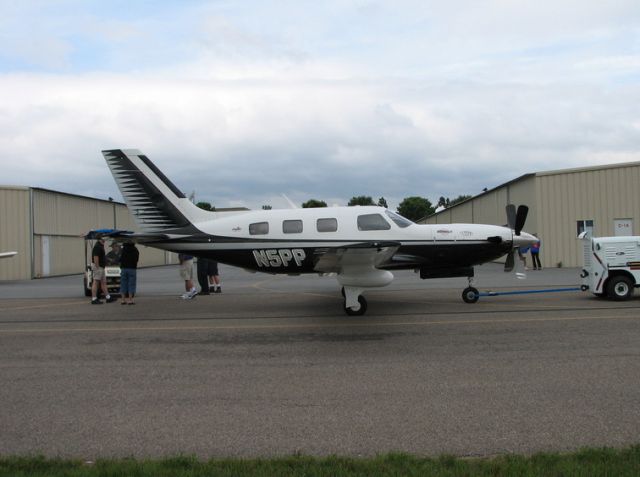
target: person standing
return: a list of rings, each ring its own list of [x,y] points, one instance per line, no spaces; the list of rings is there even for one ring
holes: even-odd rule
[[[113,241],[110,246],[111,250],[106,255],[106,266],[119,266],[120,262],[121,248],[119,242]]]
[[[120,284],[121,300],[121,305],[135,305],[134,296],[135,298],[137,283],[137,266],[139,258],[139,251],[132,241],[127,241],[122,248],[120,256],[121,280]]]
[[[215,293],[221,293],[221,286],[218,268],[218,261],[208,260],[208,273],[209,287],[209,291]]]
[[[102,304],[98,297],[98,286],[104,294],[107,304],[115,300],[110,295],[107,287],[105,270],[106,258],[104,246],[104,238],[98,234],[96,242],[92,250],[92,260],[91,264],[92,276],[92,282],[91,289],[92,297],[91,304],[93,305]]]
[[[524,270],[528,270],[528,268],[526,262],[526,256],[529,251],[529,246],[523,246],[518,248],[518,255],[523,264]]]
[[[197,291],[193,283],[193,256],[186,254],[180,253],[178,257],[180,265],[180,277],[184,280],[185,284],[185,293],[181,297],[184,299],[192,299],[197,295]]]
[[[542,268],[539,256],[540,249],[541,243],[540,239],[538,238],[537,242],[531,245],[531,247],[530,251],[533,264],[533,269],[536,270],[542,270]],[[533,235],[537,238],[535,234]]]
[[[199,295],[209,295],[210,293],[208,274],[210,260],[203,257],[198,257],[197,262],[197,279],[200,286]]]

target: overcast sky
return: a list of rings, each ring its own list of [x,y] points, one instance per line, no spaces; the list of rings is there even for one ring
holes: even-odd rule
[[[123,200],[99,151],[112,148],[140,148],[183,191],[218,206],[286,207],[285,194],[298,204],[312,198],[344,206],[353,195],[385,196],[393,209],[405,197],[419,195],[435,202],[441,196],[473,195],[529,172],[640,160],[640,5],[637,0],[597,0],[297,1],[174,1],[0,0],[0,184],[35,186],[96,197]]]

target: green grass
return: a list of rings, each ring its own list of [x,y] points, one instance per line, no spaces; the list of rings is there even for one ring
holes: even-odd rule
[[[585,449],[571,454],[541,453],[530,456],[507,455],[489,459],[465,459],[448,456],[426,458],[403,454],[390,454],[369,458],[326,457],[320,458],[301,456],[267,459],[214,459],[207,461],[188,456],[183,456],[160,460],[138,460],[134,459],[100,460],[90,464],[77,460],[49,459],[42,457],[0,457],[0,477],[81,477],[106,477],[129,476],[143,477],[258,476],[298,476],[302,477],[321,476],[448,476],[456,477],[473,476],[501,477],[506,476],[548,476],[552,477],[587,476],[640,477],[640,444],[627,449]]]

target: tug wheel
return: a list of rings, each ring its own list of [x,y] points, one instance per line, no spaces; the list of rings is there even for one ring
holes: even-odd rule
[[[627,300],[631,298],[633,293],[633,285],[632,281],[628,278],[624,276],[613,276],[607,284],[607,295],[612,299],[618,301]]]

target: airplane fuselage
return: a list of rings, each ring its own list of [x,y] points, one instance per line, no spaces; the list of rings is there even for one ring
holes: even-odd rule
[[[344,207],[261,211],[247,212],[193,224],[198,232],[188,236],[176,236],[149,244],[163,249],[206,257],[223,263],[261,272],[298,274],[332,272],[331,265],[326,258],[327,250],[351,248],[376,244],[380,247],[395,247],[395,252],[376,267],[384,270],[424,268],[439,269],[468,267],[499,258],[510,250],[513,238],[511,229],[494,225],[458,224],[423,225],[412,223],[383,207]]]

